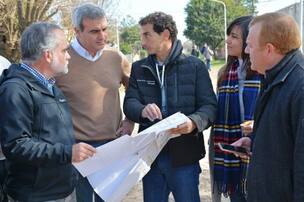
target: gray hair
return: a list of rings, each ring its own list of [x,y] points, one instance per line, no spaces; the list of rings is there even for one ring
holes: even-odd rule
[[[32,24],[26,28],[22,34],[21,39],[20,45],[21,49],[21,57],[23,61],[33,62],[39,59],[42,55],[44,51],[48,50],[52,50],[56,47],[59,42],[56,40],[56,36],[54,32],[54,30],[62,30],[59,26],[51,23],[45,22],[38,22]]]
[[[88,4],[83,4],[75,8],[73,12],[72,18],[72,22],[74,27],[80,29],[82,32],[84,28],[82,23],[84,18],[88,18],[92,20],[103,18],[105,17],[105,13],[103,9],[94,4],[90,3],[86,3]]]

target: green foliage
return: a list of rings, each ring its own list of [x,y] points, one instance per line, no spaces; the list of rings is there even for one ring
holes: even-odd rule
[[[130,44],[125,43],[121,43],[120,45],[120,49],[122,53],[127,54],[131,54],[132,52],[132,48]]]
[[[213,60],[212,63],[212,68],[218,68],[219,69],[225,65],[225,60],[221,60],[223,59],[219,60]]]
[[[186,20],[186,28],[184,32],[185,36],[191,40],[197,45],[201,47],[204,42],[208,43],[213,50],[224,45],[224,9],[223,5],[217,2],[210,0],[190,0],[185,9],[187,15]],[[252,4],[248,4],[252,0],[221,0],[226,4],[227,10],[227,27],[231,21],[237,17],[245,15],[250,15],[252,12]]]
[[[258,2],[258,0],[242,0],[242,4],[252,12],[250,13],[257,14],[256,2],[257,4]]]
[[[121,26],[124,28],[133,26],[137,24],[135,20],[132,16],[128,15],[121,21]]]
[[[125,54],[133,54],[138,53],[141,48],[140,37],[139,32],[139,28],[134,19],[129,16],[122,21],[121,35],[120,33],[120,47],[121,51]]]

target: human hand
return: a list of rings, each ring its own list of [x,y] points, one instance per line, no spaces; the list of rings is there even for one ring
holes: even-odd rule
[[[131,135],[133,131],[134,127],[134,122],[131,121],[127,119],[124,119],[121,123],[119,128],[116,132],[116,134],[119,138],[119,136],[127,134],[127,135]]]
[[[196,127],[196,125],[189,117],[186,122],[180,125],[179,125],[175,128],[169,130],[169,133],[172,134],[186,134],[191,133]]]
[[[251,132],[252,134],[254,122],[253,120],[248,120],[250,121],[246,121],[241,124],[240,124],[242,132],[245,136],[249,135]]]
[[[75,144],[72,147],[72,162],[75,163],[80,162],[88,158],[93,156],[96,152],[96,149],[90,145],[82,142]]]
[[[248,157],[252,155],[251,154],[253,153],[249,152],[251,148],[251,139],[248,137],[244,137],[240,138],[240,139],[236,141],[231,144],[232,146],[236,146],[245,148],[248,152],[248,155],[241,155],[235,154],[235,156],[245,159],[246,159],[250,158]]]
[[[153,104],[149,104],[145,106],[145,107],[142,111],[141,115],[143,118],[147,118],[152,122],[156,119],[157,119],[161,120],[162,118],[161,110],[159,108],[155,103],[151,103]]]

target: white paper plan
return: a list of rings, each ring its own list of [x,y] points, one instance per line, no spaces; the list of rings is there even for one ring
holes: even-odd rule
[[[136,135],[132,136],[125,135],[119,138],[97,148],[97,152],[94,156],[79,163],[72,163],[84,177],[87,177],[94,190],[103,200],[111,202],[121,201],[126,194],[131,190],[133,186],[141,180],[150,169],[152,163],[170,138],[174,138],[180,135],[169,135],[165,132],[169,129],[175,128],[179,125],[186,122],[189,119],[183,114],[179,112],[164,119]]]

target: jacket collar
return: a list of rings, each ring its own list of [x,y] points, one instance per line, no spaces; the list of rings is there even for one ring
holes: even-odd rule
[[[173,43],[171,50],[167,59],[165,60],[163,64],[167,66],[171,63],[177,60],[177,59],[182,53],[183,48],[180,40],[175,40]],[[155,54],[148,56],[144,65],[151,66],[155,66],[156,61],[156,57]]]
[[[7,80],[14,78],[18,78],[22,80],[31,88],[41,92],[41,93],[46,94],[50,96],[54,97],[48,89],[29,72],[20,66],[20,64],[12,64],[9,69],[5,70],[3,77],[1,79],[0,84]],[[55,92],[54,93],[55,95]]]
[[[293,50],[286,54],[286,56],[276,65],[271,69],[266,71],[264,83],[263,82],[264,88],[265,90],[269,90],[273,87],[280,83],[284,82],[288,76],[293,70],[299,62],[298,58],[303,58],[303,56],[299,49],[295,50]]]
[[[166,65],[166,71],[168,71],[168,65],[176,61],[178,58],[182,53],[183,48],[180,40],[175,40],[172,46],[172,48],[169,55],[167,59],[165,60],[164,65]],[[145,68],[149,70],[156,79],[157,77],[155,68],[156,60],[154,53],[153,55],[149,55],[144,61],[141,66],[143,68]],[[157,78],[156,80],[158,80]],[[170,69],[170,66],[169,67]]]
[[[275,86],[280,84],[284,82],[289,75],[295,68],[300,62],[304,61],[304,59],[302,53],[298,50],[294,50],[290,52],[289,52],[280,62],[271,69],[267,71],[266,72],[265,78],[263,81],[263,88],[257,101],[258,105],[257,103],[254,116],[255,122],[253,134],[255,131],[259,124],[260,118],[264,111],[264,109],[267,103],[267,99],[270,95],[270,93]]]

